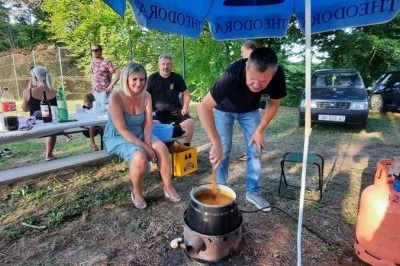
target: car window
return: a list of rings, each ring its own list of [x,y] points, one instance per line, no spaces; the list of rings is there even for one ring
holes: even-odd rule
[[[315,73],[312,77],[312,86],[317,87],[329,87],[333,86],[342,87],[363,87],[363,83],[361,77],[358,73],[350,72],[343,72],[345,73],[336,72],[334,73]]]
[[[392,85],[396,83],[396,82],[400,82],[400,73],[396,73],[396,72],[394,73],[390,73],[387,78],[386,81],[387,84]]]

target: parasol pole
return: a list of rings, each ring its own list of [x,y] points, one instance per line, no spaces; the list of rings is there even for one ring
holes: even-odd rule
[[[311,133],[311,115],[310,111],[311,93],[311,0],[305,0],[305,42],[306,46],[305,55],[305,100],[305,132],[304,136],[303,157],[300,195],[299,206],[298,226],[297,233],[297,265],[300,266],[302,265],[301,261],[302,247],[301,249],[302,229],[302,224],[304,204],[305,185],[306,173],[308,154],[309,138]]]

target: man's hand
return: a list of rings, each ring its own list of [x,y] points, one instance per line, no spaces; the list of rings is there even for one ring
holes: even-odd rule
[[[146,153],[147,157],[147,158],[150,162],[155,163],[157,162],[157,158],[155,153],[153,149],[150,147],[146,145],[143,147]]]
[[[259,151],[261,153],[264,146],[265,141],[264,136],[262,132],[255,131],[251,138],[250,137],[249,146],[253,144],[254,143],[256,144]]]
[[[213,144],[210,150],[209,157],[209,159],[213,169],[216,169],[222,161],[223,154],[222,150],[222,146],[221,143],[217,143],[219,144]]]
[[[190,114],[189,113],[189,109],[187,108],[182,108],[181,113],[183,116],[186,115]]]
[[[111,84],[106,88],[106,92],[111,92],[113,89],[113,85]]]

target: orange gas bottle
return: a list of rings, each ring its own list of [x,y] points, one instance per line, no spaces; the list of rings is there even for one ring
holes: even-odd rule
[[[399,176],[393,170],[394,160],[384,159],[378,162],[373,185],[368,186],[361,194],[360,206],[357,220],[356,231],[356,237],[354,245],[355,251],[359,258],[369,264],[374,265],[383,265],[387,266],[392,265],[400,265],[400,183]]]

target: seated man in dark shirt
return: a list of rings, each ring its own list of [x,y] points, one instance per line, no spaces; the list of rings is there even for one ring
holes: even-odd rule
[[[147,90],[152,95],[152,103],[155,114],[153,117],[154,123],[162,123],[167,124],[174,123],[181,126],[186,133],[185,137],[183,139],[183,144],[189,147],[193,136],[194,120],[189,115],[189,110],[190,94],[188,89],[182,76],[172,71],[172,58],[167,54],[160,55],[158,63],[159,71],[149,76]],[[182,95],[182,103],[180,102],[180,95]]]

